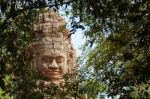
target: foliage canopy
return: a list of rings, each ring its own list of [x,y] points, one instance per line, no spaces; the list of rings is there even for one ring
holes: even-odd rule
[[[87,30],[84,35],[88,38],[84,49],[85,55],[83,59],[87,59],[85,64],[85,60],[83,62],[87,69],[92,68],[91,72],[91,76],[94,77],[95,82],[99,81],[101,84],[106,86],[103,91],[106,95],[113,97],[118,95],[121,99],[127,98],[125,99],[132,98],[148,98],[150,93],[149,92],[149,86],[148,88],[150,76],[149,69],[150,61],[149,63],[150,57],[150,36],[149,32],[150,24],[149,18],[150,18],[149,14],[150,10],[150,2],[147,0],[100,0],[102,1],[96,0],[79,0],[72,5],[73,9],[73,15],[79,17],[79,22],[83,22],[86,27],[87,25]],[[94,86],[89,87],[95,87]]]
[[[11,77],[15,77],[17,81],[13,81],[19,83],[21,80],[29,77],[30,73],[26,72],[29,68],[24,67],[30,64],[23,58],[22,52],[23,48],[32,40],[28,34],[32,25],[32,21],[37,14],[38,13],[36,9],[38,8],[40,9],[46,7],[57,9],[62,6],[66,5],[66,14],[70,14],[72,21],[72,28],[71,32],[74,33],[74,30],[78,28],[84,29],[86,27],[85,37],[87,37],[87,41],[84,48],[84,56],[80,58],[83,63],[85,71],[79,74],[79,81],[77,85],[81,92],[83,90],[87,92],[90,96],[94,97],[99,94],[106,95],[113,97],[118,96],[123,99],[134,98],[149,98],[150,96],[149,88],[150,80],[150,61],[150,30],[149,32],[150,24],[150,0],[67,0],[14,0],[1,0],[0,3],[0,74],[0,87],[4,90],[13,93],[9,88],[15,88],[10,84],[6,84],[7,75],[11,75]],[[10,87],[5,87],[7,85],[12,86]],[[24,73],[27,76],[23,76]]]

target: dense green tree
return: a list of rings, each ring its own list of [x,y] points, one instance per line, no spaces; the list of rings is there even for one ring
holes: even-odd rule
[[[57,9],[61,6],[65,5],[66,10],[66,14],[70,15],[72,20],[71,24],[72,28],[71,32],[74,33],[75,29],[79,28],[83,29],[86,27],[85,37],[87,37],[87,41],[83,50],[85,55],[83,58],[83,67],[86,71],[79,72],[79,80],[74,87],[79,91],[88,93],[89,96],[94,97],[98,95],[107,95],[113,97],[117,96],[117,95],[121,98],[145,98],[149,97],[149,83],[150,73],[149,69],[150,51],[150,37],[149,33],[150,23],[150,13],[150,0],[1,0],[0,3],[0,86],[3,90],[8,91],[12,93],[11,89],[20,88],[26,84],[31,82],[26,82],[22,83],[22,79],[33,79],[28,76],[33,74],[27,72],[30,68],[29,63],[31,63],[24,59],[22,52],[24,47],[32,40],[28,34],[32,25],[32,21],[34,17],[38,13],[36,9],[38,8],[40,9],[46,7]],[[11,85],[13,83],[8,84],[11,78],[15,78],[15,84]],[[24,67],[28,66],[29,68]]]
[[[101,85],[105,86],[102,93],[100,89],[96,90],[92,89],[96,84],[91,85],[86,87],[91,90],[99,92],[99,94],[106,94],[109,96],[114,97],[118,95],[121,99],[127,98],[125,99],[134,98],[147,98],[150,96],[149,87],[150,73],[149,69],[150,64],[149,59],[150,61],[150,30],[149,32],[150,24],[150,1],[148,0],[90,0],[76,0],[72,5],[72,10],[73,19],[78,18],[78,20],[73,21],[73,25],[77,23],[73,28],[83,28],[80,23],[82,23],[86,26],[87,30],[84,35],[87,37],[87,41],[83,50],[85,53],[83,63],[87,69],[90,69],[89,74],[86,76],[89,77],[89,85],[92,82],[96,83],[100,86]],[[88,93],[92,93],[92,91]]]
[[[0,87],[7,92],[8,91],[10,92],[12,88],[10,80],[13,77],[17,75],[19,77],[21,72],[23,72],[21,69],[24,62],[20,59],[20,55],[21,55],[23,49],[30,40],[29,34],[30,28],[32,24],[30,21],[33,20],[33,16],[35,16],[35,9],[31,10],[22,10],[21,6],[20,5],[17,1],[5,0],[1,0],[0,3],[0,42]],[[6,79],[8,78],[7,82],[6,83]]]

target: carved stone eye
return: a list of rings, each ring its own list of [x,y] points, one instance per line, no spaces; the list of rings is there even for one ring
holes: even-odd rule
[[[63,63],[65,60],[65,58],[61,56],[57,56],[59,57],[56,57],[56,60],[57,64]]]
[[[49,56],[46,56],[42,57],[42,62],[48,63],[52,63],[53,59],[53,58]]]

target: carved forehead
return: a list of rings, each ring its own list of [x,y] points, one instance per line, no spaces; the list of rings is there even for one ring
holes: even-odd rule
[[[41,58],[42,57],[45,56],[58,57],[59,56],[67,58],[66,57],[66,52],[58,51],[44,51],[40,53]]]

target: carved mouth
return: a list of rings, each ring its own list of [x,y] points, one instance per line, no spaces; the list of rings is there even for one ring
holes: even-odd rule
[[[61,75],[60,74],[58,71],[48,71],[44,73],[48,76],[46,77],[48,77],[52,79],[61,79]]]
[[[54,75],[60,75],[60,73],[55,71],[48,71],[45,73],[49,74]]]
[[[42,75],[53,80],[58,80],[62,79],[62,76],[59,70],[60,69],[47,69],[49,70],[45,70],[41,71],[43,70],[40,71]]]

